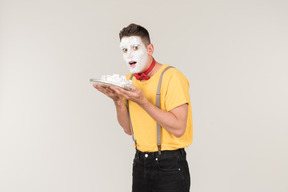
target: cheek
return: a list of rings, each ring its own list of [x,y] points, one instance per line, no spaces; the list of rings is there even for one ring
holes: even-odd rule
[[[134,58],[141,59],[144,57],[145,57],[145,52],[143,50],[139,50],[139,51],[134,52],[134,56],[133,54]]]
[[[125,61],[128,60],[127,54],[123,53],[122,56]]]

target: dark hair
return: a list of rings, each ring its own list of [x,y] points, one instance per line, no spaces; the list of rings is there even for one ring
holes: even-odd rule
[[[126,27],[125,27],[121,30],[119,34],[120,40],[125,36],[139,36],[143,42],[146,46],[150,44],[150,39],[148,31],[143,27],[139,25],[132,23],[131,24]]]

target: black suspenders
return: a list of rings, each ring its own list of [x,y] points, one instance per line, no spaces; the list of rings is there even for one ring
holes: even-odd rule
[[[168,66],[163,70],[159,79],[157,90],[156,99],[156,105],[159,109],[160,107],[160,103],[161,89],[163,74],[166,73],[164,72],[170,68],[175,68],[171,66]],[[157,125],[157,142],[158,152],[160,156],[161,154],[161,128],[160,126],[156,121]],[[137,150],[137,143],[134,136],[133,128],[131,119],[130,115],[129,106],[129,100],[127,100],[127,105],[128,113],[130,121],[130,127],[132,135],[132,138],[135,144]],[[134,75],[131,75],[130,80],[132,80],[133,76]]]

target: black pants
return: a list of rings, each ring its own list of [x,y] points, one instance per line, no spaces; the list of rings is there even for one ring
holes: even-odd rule
[[[158,152],[141,152],[137,149],[133,163],[133,177],[132,192],[189,192],[190,188],[190,175],[187,161],[186,160],[186,153],[184,149],[177,149],[179,150],[167,151],[162,151],[162,154],[159,156]]]

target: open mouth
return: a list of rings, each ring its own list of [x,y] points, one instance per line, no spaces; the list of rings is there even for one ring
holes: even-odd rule
[[[137,62],[135,61],[130,61],[129,64],[131,67],[135,66]]]

